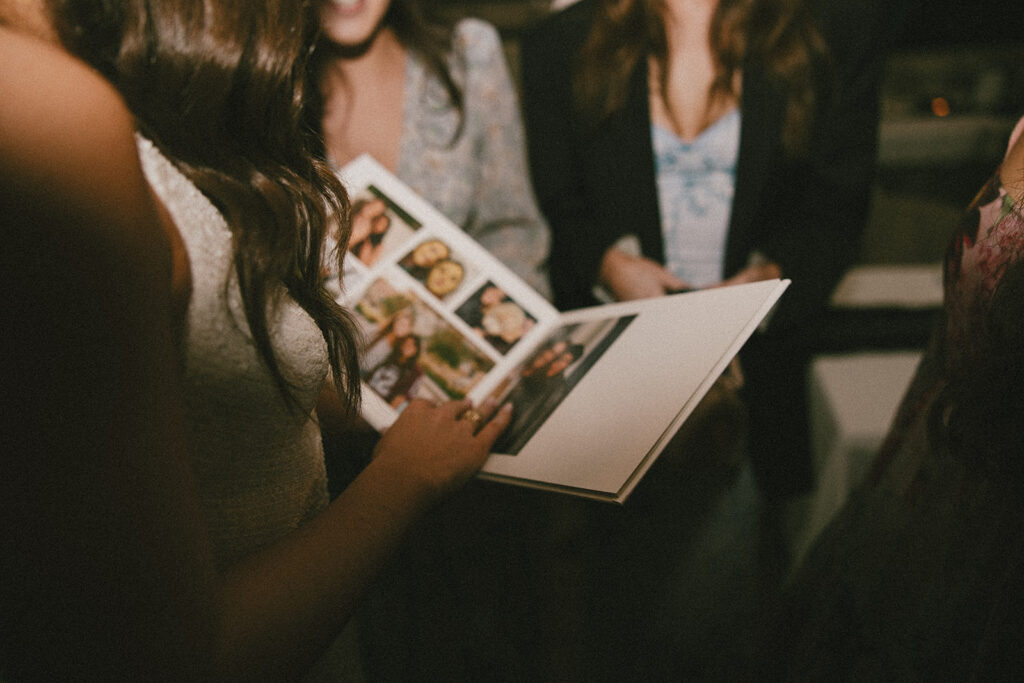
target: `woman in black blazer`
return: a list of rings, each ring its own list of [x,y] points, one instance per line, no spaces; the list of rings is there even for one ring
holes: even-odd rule
[[[744,391],[750,411],[750,450],[762,490],[771,498],[806,490],[811,484],[803,383],[811,344],[808,337],[842,274],[856,256],[867,213],[876,154],[882,25],[874,0],[822,1],[812,7],[800,2],[721,1],[712,5],[709,33],[718,86],[704,112],[710,116],[689,132],[699,133],[714,124],[714,115],[737,108],[741,120],[731,205],[721,257],[721,281],[729,283],[780,276],[793,280],[765,332],[752,339],[741,354],[746,381]],[[556,305],[566,310],[595,303],[594,285],[602,285],[620,299],[666,292],[692,284],[660,268],[666,260],[651,125],[671,109],[671,97],[658,71],[671,74],[671,53],[659,62],[651,45],[670,42],[649,27],[660,19],[656,3],[582,0],[529,31],[521,43],[523,97],[534,189],[553,232],[550,272]],[[622,256],[616,245],[625,234],[637,237],[643,259],[625,259],[648,272],[641,288],[619,288],[611,256]],[[618,11],[627,17],[619,28],[639,53],[633,64],[624,61],[618,45],[587,43],[607,28],[606,14]],[[748,12],[750,29],[737,49],[726,28],[739,12]],[[774,28],[781,29],[782,40],[766,37]],[[617,65],[603,79],[599,66]],[[684,3],[662,3],[673,12]],[[579,65],[589,55],[590,71]]]

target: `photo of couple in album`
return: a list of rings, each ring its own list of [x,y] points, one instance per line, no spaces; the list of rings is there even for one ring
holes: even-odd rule
[[[513,406],[513,422],[495,445],[495,451],[507,455],[515,455],[597,361],[602,354],[630,323],[635,316],[625,316],[586,323],[577,323],[558,328],[526,362],[504,380],[492,396],[500,402],[510,402]]]

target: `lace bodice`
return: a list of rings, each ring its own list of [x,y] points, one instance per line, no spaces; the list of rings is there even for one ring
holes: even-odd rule
[[[325,341],[315,323],[293,300],[284,295],[268,312],[268,325],[281,369],[302,409],[288,407],[251,341],[232,264],[232,236],[222,216],[205,196],[145,138],[137,138],[145,176],[168,209],[183,238],[188,253],[192,285],[184,336],[184,386],[190,444],[207,526],[218,562],[222,567],[282,537],[324,507],[327,502],[326,478],[319,428],[310,417],[328,371]]]

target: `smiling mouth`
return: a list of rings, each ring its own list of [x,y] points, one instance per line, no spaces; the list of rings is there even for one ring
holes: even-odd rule
[[[338,10],[349,12],[356,10],[358,10],[363,3],[363,0],[330,0],[330,4]]]

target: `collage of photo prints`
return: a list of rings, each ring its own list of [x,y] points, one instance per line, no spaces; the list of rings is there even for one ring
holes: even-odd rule
[[[363,156],[341,170],[352,204],[352,230],[340,283],[335,273],[332,284],[335,294],[355,315],[363,336],[361,371],[365,391],[364,416],[378,430],[387,427],[410,400],[417,397],[437,401],[470,397],[478,402],[487,396],[513,404],[513,422],[496,447],[497,452],[514,456],[631,320],[631,316],[562,325],[556,309],[480,246],[371,158]]]

